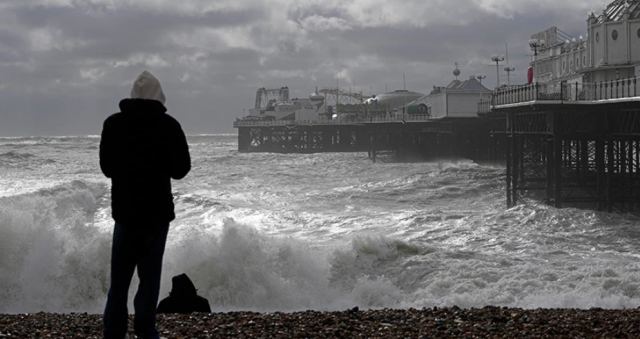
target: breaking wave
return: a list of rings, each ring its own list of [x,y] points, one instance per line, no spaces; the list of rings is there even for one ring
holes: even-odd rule
[[[97,301],[104,295],[109,251],[108,235],[94,226],[95,217],[99,209],[105,205],[104,201],[107,190],[105,185],[79,181],[73,181],[48,189],[21,195],[0,198],[0,278],[0,312],[42,311],[95,310]]]
[[[413,254],[417,250],[401,242],[369,238],[354,240],[352,249],[316,248],[296,239],[267,236],[250,227],[238,224],[228,219],[217,236],[204,229],[193,229],[188,232],[175,232],[166,252],[165,277],[185,272],[192,277],[201,294],[209,299],[215,310],[256,310],[260,311],[318,309],[342,309],[358,305],[363,308],[398,306],[403,299],[403,293],[386,274],[379,264],[385,262],[391,266],[404,256]]]
[[[457,306],[480,307],[487,305],[525,307],[630,308],[640,306],[640,217],[556,208],[526,201],[510,210],[504,208],[504,169],[477,165],[464,159],[418,163],[370,163],[364,154],[238,154],[233,136],[198,136],[189,138],[193,159],[192,174],[175,184],[177,218],[171,225],[164,261],[161,298],[169,293],[172,275],[187,273],[216,311],[242,310],[285,311],[306,309],[333,310],[352,308]],[[109,203],[109,186],[100,173],[96,156],[97,138],[34,138],[0,139],[0,168],[14,164],[0,174],[4,196],[0,198],[0,312],[102,312],[107,291],[112,226]],[[45,159],[53,159],[51,166],[40,166]]]

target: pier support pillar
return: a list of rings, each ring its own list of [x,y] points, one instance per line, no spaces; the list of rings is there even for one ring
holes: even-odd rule
[[[563,141],[561,137],[556,133],[554,133],[553,148],[553,157],[554,155],[553,165],[554,175],[553,173],[554,181],[553,193],[554,207],[560,208],[562,204],[562,184],[563,152],[562,145]]]
[[[373,133],[369,135],[369,144],[368,153],[369,159],[371,159],[375,164],[376,160],[376,137],[374,133]]]

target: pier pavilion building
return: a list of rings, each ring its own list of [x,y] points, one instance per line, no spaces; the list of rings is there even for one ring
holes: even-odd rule
[[[614,0],[600,14],[590,13],[587,19],[587,29],[586,36],[572,37],[554,26],[531,36],[530,44],[534,52],[534,58],[531,64],[534,73],[533,82],[548,85],[550,90],[557,90],[561,83],[594,83],[615,81],[640,76],[640,0]]]
[[[493,92],[488,116],[505,117],[507,202],[510,207],[520,201],[523,195],[540,197],[559,208],[569,205],[589,206],[607,210],[640,210],[640,91],[638,79],[640,72],[640,0],[616,0],[609,3],[600,14],[590,13],[587,19],[587,35],[576,39],[553,27],[531,36],[530,45],[535,53],[532,63],[533,76],[529,84],[499,88]]]

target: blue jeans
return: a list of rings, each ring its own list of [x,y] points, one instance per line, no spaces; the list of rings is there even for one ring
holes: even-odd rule
[[[140,283],[134,299],[135,316],[134,321],[134,329],[137,336],[144,338],[159,338],[155,325],[156,309],[159,294],[163,255],[169,226],[168,222],[158,225],[125,225],[116,223],[114,228],[111,261],[111,278],[107,301],[104,314],[104,338],[122,338],[126,335],[127,329],[128,312],[127,307],[128,292],[133,273],[136,268]]]

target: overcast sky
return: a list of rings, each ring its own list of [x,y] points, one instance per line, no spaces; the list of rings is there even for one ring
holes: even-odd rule
[[[591,11],[600,12],[609,1],[601,0],[214,0],[0,0],[0,136],[99,134],[105,117],[116,111],[119,100],[127,96],[134,78],[144,70],[149,70],[159,78],[165,90],[169,112],[181,122],[186,132],[192,134],[234,132],[232,121],[253,105],[256,88],[289,86],[292,97],[305,97],[317,87],[333,87],[338,78],[341,86],[371,94],[402,88],[404,71],[408,89],[426,93],[435,85],[445,85],[452,80],[453,62],[459,62],[463,79],[475,74],[486,74],[485,84],[492,88],[496,84],[495,65],[491,67],[490,55],[505,54],[505,43],[509,45],[510,62],[516,69],[511,82],[524,82],[531,51],[527,48],[530,35],[553,25],[574,36],[585,35],[587,14]]]

